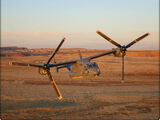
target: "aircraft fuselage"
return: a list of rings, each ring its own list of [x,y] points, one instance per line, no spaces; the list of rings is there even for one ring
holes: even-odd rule
[[[74,64],[73,65],[71,68],[70,72],[69,70],[69,75],[71,79],[87,78],[90,78],[95,77],[100,75],[100,70],[96,62],[91,62],[88,60],[81,60],[79,61],[78,61]]]

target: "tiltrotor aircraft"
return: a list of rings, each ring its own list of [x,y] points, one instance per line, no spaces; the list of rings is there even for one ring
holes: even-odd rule
[[[118,47],[119,48],[115,48],[109,51],[108,51],[95,55],[83,58],[82,57],[80,53],[80,59],[76,60],[60,62],[59,63],[53,62],[55,63],[51,64],[50,63],[62,45],[65,40],[65,38],[62,39],[62,40],[52,55],[47,62],[41,65],[31,64],[15,62],[11,62],[10,64],[15,65],[25,66],[38,67],[39,69],[39,73],[42,75],[48,75],[49,78],[57,94],[59,99],[62,99],[62,96],[51,74],[50,69],[56,67],[57,71],[60,69],[65,68],[67,68],[69,72],[69,76],[73,79],[80,78],[88,78],[98,76],[100,75],[100,70],[97,63],[96,62],[92,62],[91,60],[96,58],[111,54],[113,54],[116,56],[122,57],[122,79],[124,79],[124,57],[126,52],[128,48],[137,42],[141,40],[150,34],[148,33],[147,33],[133,41],[127,45],[126,46],[122,46],[111,39],[101,32],[100,31],[96,31],[97,33],[110,42]]]

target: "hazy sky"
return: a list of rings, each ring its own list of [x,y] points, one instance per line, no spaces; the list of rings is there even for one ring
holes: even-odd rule
[[[159,0],[1,0],[2,20],[2,31],[1,29],[2,35],[1,40],[2,46],[18,46],[32,48],[40,48],[38,47],[47,48],[55,48],[59,43],[63,37],[66,37],[66,40],[62,47],[73,48],[108,49],[115,47],[96,33],[96,30],[99,30],[121,44],[127,44],[147,32],[151,32],[151,35],[138,43],[131,47],[131,49],[158,49],[159,41],[159,4]]]

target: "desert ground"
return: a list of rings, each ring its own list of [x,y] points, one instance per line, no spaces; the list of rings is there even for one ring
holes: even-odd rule
[[[121,84],[121,58],[110,56],[106,56],[92,60],[98,63],[102,74],[98,77],[90,79],[70,79],[66,69],[62,69],[57,73],[54,67],[51,72],[62,94],[63,98],[62,100],[58,100],[57,96],[52,86],[49,81],[48,77],[44,75],[40,75],[38,72],[38,68],[31,67],[9,66],[7,62],[12,61],[29,63],[42,64],[48,60],[49,56],[21,56],[5,57],[1,57],[1,120],[56,120],[60,119],[73,120],[140,120],[158,120],[159,114],[159,58],[152,56],[138,56],[136,51],[136,53],[130,56],[126,55],[125,60],[125,82]],[[56,54],[56,62],[68,60],[78,59],[79,57],[77,53],[73,53],[69,54]],[[83,57],[96,54],[99,52],[95,52],[87,53],[82,53]]]

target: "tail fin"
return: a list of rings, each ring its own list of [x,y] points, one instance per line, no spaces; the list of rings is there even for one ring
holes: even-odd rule
[[[80,58],[81,59],[82,59],[82,55],[80,51],[81,50],[78,50]]]

